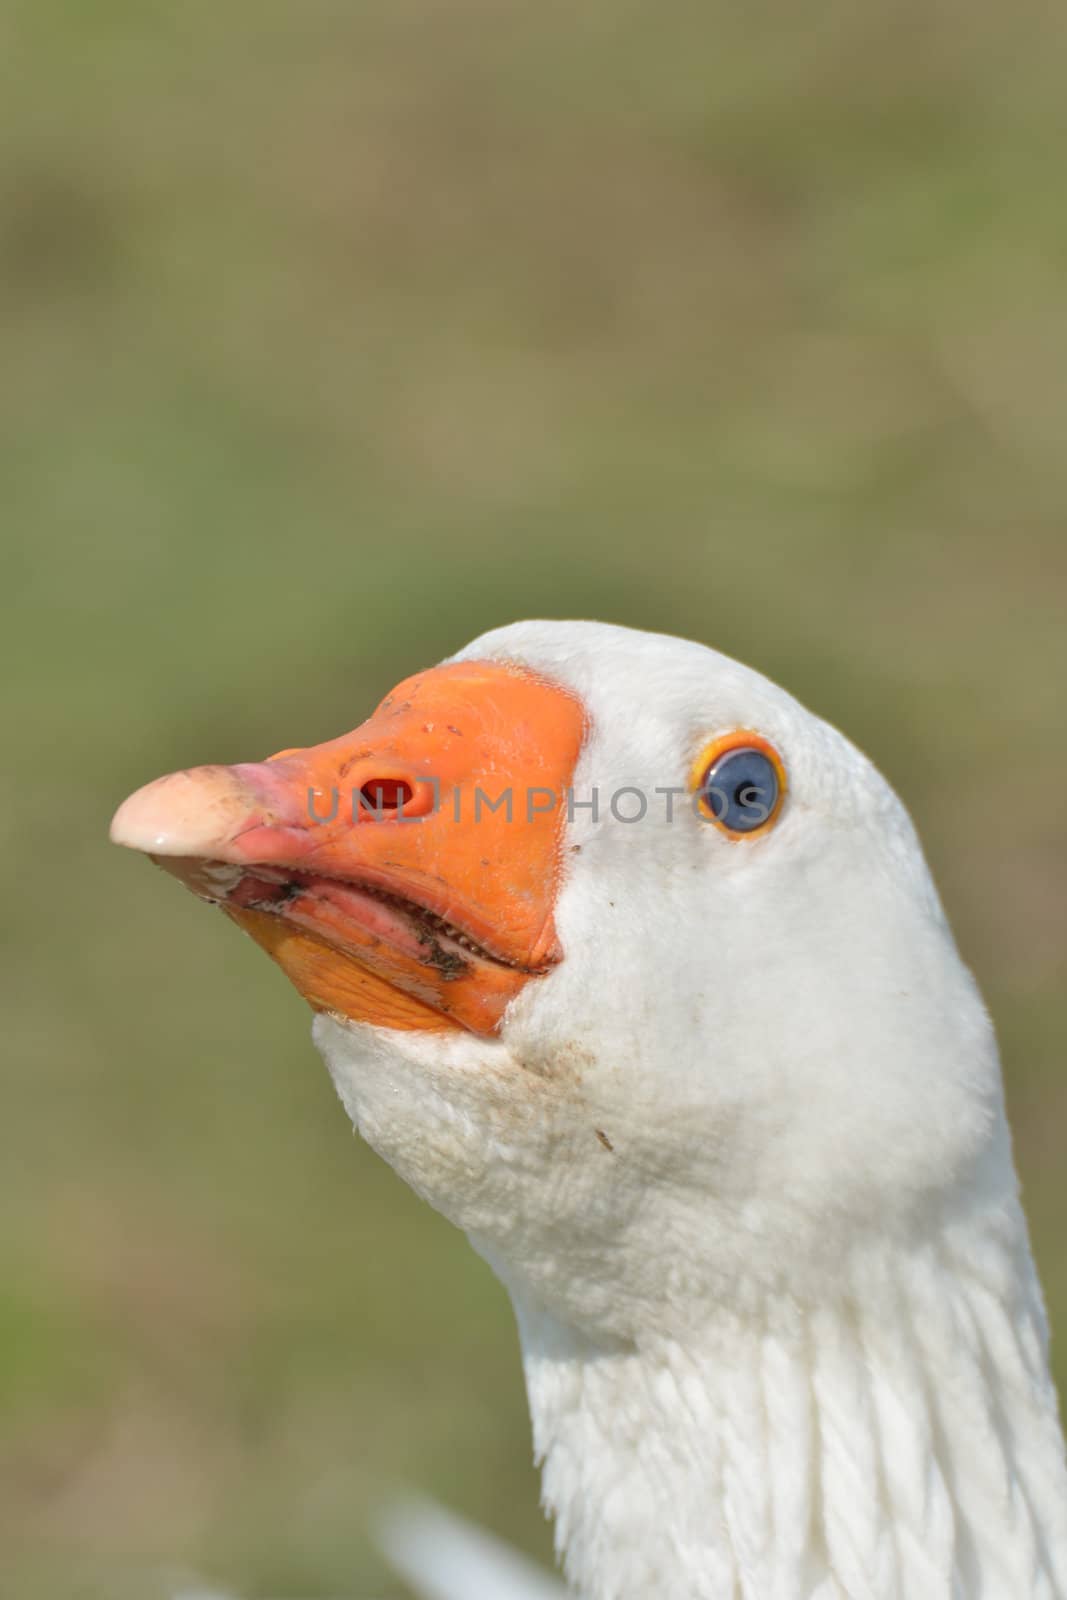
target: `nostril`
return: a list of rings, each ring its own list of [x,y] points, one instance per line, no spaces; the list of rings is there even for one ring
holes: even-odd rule
[[[413,799],[413,790],[410,784],[403,780],[388,778],[370,778],[359,789],[360,803],[362,808],[380,815],[389,811],[396,811],[410,806]]]

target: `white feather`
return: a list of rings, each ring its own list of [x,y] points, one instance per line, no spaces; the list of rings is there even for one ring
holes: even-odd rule
[[[391,1564],[422,1600],[566,1600],[564,1589],[538,1567],[483,1530],[428,1500],[414,1499],[393,1506],[378,1528],[379,1543]]]
[[[355,1125],[416,1189],[466,1231],[509,1288],[517,1313],[537,1455],[565,1569],[584,1600],[1067,1600],[1067,1474],[1041,1304],[1013,1167],[994,1036],[972,978],[961,963],[907,813],[882,777],[847,740],[758,674],[699,645],[590,623],[518,623],[474,641],[462,656],[517,662],[562,683],[583,700],[591,728],[574,777],[576,797],[681,784],[707,741],[729,728],[752,728],[777,745],[789,774],[789,802],[767,837],[734,844],[681,808],[672,821],[654,807],[638,827],[580,809],[568,822],[555,920],[565,959],[512,1002],[499,1037],[390,1032],[319,1016],[314,1034]],[[445,1541],[476,1566],[479,1547],[453,1533]]]

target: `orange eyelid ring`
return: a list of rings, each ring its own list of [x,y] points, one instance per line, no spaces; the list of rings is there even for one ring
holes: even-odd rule
[[[720,735],[703,747],[690,769],[689,787],[692,794],[699,794],[711,768],[731,752],[743,750],[756,750],[773,765],[777,780],[777,793],[768,815],[761,819],[758,826],[747,830],[733,829],[717,815],[713,807],[702,798],[697,803],[701,816],[715,824],[719,831],[731,840],[740,841],[764,835],[778,820],[788,789],[788,779],[783,761],[774,745],[763,736],[750,729],[735,729]]]

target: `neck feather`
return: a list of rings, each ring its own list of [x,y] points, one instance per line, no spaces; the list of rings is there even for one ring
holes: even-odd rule
[[[991,1230],[940,1238],[935,1248],[864,1250],[857,1264],[842,1263],[835,1294],[808,1305],[782,1294],[741,1318],[716,1310],[695,1334],[616,1346],[590,1340],[516,1298],[536,1450],[565,1568],[582,1600],[959,1600],[1067,1600],[1067,1470],[1048,1362],[1044,1313],[1020,1214],[1016,1208]]]

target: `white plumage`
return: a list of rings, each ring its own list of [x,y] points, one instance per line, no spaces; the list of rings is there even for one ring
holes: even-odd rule
[[[604,797],[598,816],[579,805],[567,821],[555,921],[565,958],[511,1001],[498,1036],[389,1030],[321,1014],[313,1032],[355,1126],[412,1186],[464,1230],[502,1278],[515,1304],[542,1486],[566,1572],[582,1600],[1066,1600],[1067,1480],[1041,1300],[1018,1196],[993,1032],[972,978],[961,963],[906,811],[873,766],[843,737],[758,674],[697,644],[589,623],[529,622],[478,638],[458,658],[516,663],[570,689],[584,704],[589,729],[573,779],[576,798]],[[772,742],[788,771],[788,802],[765,837],[731,840],[683,807],[651,804],[638,826],[611,815],[606,797],[626,786],[650,796],[681,786],[707,740],[741,727]]]
[[[391,1564],[422,1600],[565,1600],[559,1584],[526,1559],[483,1530],[427,1500],[410,1500],[392,1506],[377,1529],[378,1541]]]
[[[499,1040],[383,1035],[320,1017],[314,1034],[356,1125],[405,1178],[469,1233],[512,1292],[521,1336],[536,1448],[563,1561],[580,1595],[595,1600],[1060,1600],[1067,1592],[1067,1479],[1041,1303],[1013,1173],[994,1037],[973,981],[960,962],[907,814],[882,778],[844,738],[757,674],[700,646],[601,625],[521,623],[474,641],[464,656],[518,660],[575,689],[588,707],[592,729],[574,782],[577,794],[680,783],[696,749],[720,728],[753,727],[775,742],[790,770],[790,808],[770,837],[749,848],[683,816],[668,826],[662,811],[631,827],[577,809],[566,839],[578,847],[556,909],[566,960],[514,1002]],[[598,1149],[593,1129],[607,1129],[613,1151]]]

